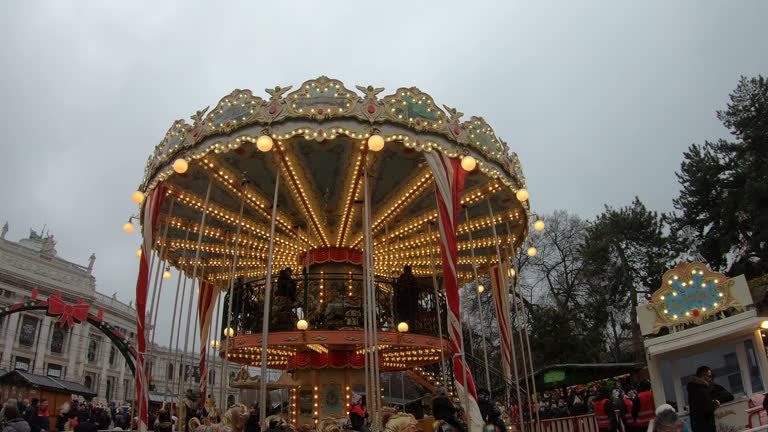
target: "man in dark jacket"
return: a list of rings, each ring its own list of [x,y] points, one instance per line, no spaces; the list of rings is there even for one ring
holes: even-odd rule
[[[712,372],[710,368],[706,366],[702,366],[698,368],[695,376],[691,378],[687,386],[691,426],[692,432],[717,432],[714,412],[721,403],[717,400],[712,398],[710,382],[712,378]]]
[[[465,430],[464,426],[460,423],[456,417],[456,408],[448,397],[445,388],[439,388],[435,391],[437,393],[432,402],[432,407],[433,415],[436,420],[442,420],[454,427],[458,431],[463,431]]]
[[[501,414],[499,410],[490,398],[490,392],[485,389],[477,389],[478,405],[483,419],[486,424],[490,423],[497,427],[499,431],[504,432],[508,429],[501,418]]]
[[[396,313],[398,322],[405,322],[412,326],[416,325],[416,320],[418,300],[418,281],[412,271],[412,266],[406,265],[403,270],[403,272],[398,278],[395,285],[395,296],[394,300]]]
[[[1,432],[30,432],[30,426],[27,421],[22,418],[16,405],[6,405],[3,410],[4,412],[4,419],[5,423]]]
[[[32,398],[29,406],[25,408],[25,410],[23,413],[23,418],[29,425],[32,432],[40,432],[40,426],[37,418],[38,412],[38,408],[39,400],[36,398]]]

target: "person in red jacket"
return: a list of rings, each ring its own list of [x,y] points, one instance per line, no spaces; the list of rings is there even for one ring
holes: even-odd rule
[[[632,404],[633,422],[631,423],[632,429],[636,432],[641,432],[646,431],[650,422],[655,416],[655,406],[653,394],[650,383],[649,381],[645,380],[638,384],[638,393]]]
[[[366,421],[369,415],[367,411],[365,402],[360,394],[353,393],[350,402],[349,418],[353,431],[359,432],[367,430]]]
[[[626,407],[626,411],[624,420],[626,425],[631,429],[632,425],[635,420],[633,413],[633,405],[632,396],[634,396],[634,391],[630,390],[629,394],[623,396],[624,403]]]
[[[608,396],[608,392],[606,388],[602,388],[598,391],[598,395],[593,403],[593,409],[598,428],[600,432],[614,432],[615,430],[614,424],[611,420],[613,413],[613,407]]]

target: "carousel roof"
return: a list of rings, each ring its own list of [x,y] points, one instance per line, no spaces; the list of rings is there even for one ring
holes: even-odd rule
[[[363,246],[362,221],[363,171],[368,168],[372,214],[371,222],[376,273],[389,276],[410,264],[418,275],[441,271],[434,178],[422,154],[435,150],[454,158],[473,157],[477,168],[467,173],[462,201],[463,209],[458,230],[459,278],[471,279],[472,261],[468,234],[472,234],[477,264],[481,266],[497,261],[496,243],[490,222],[494,221],[501,250],[519,249],[527,237],[530,214],[527,200],[519,201],[515,193],[526,186],[518,158],[480,116],[463,121],[463,114],[447,106],[439,107],[430,96],[411,86],[379,98],[382,88],[356,86],[360,93],[349,90],[339,81],[321,76],[294,89],[290,86],[267,89],[268,100],[255,95],[249,90],[236,90],[220,100],[213,109],[204,108],[192,115],[192,124],[177,119],[148,160],[140,190],[146,193],[162,184],[171,198],[164,201],[154,247],[166,247],[170,263],[188,272],[197,263],[207,279],[227,279],[237,248],[237,276],[260,276],[265,272],[275,180],[279,173],[274,262],[276,267],[298,266],[307,250],[330,248],[361,250]],[[370,150],[367,139],[374,134],[384,137],[385,145],[381,151]],[[207,208],[198,261],[195,260],[203,208]],[[258,150],[257,140],[268,135],[272,147],[268,152]],[[240,243],[235,245],[238,225],[240,229]]]

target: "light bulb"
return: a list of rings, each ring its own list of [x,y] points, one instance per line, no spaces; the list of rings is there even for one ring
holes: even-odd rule
[[[172,275],[170,271],[169,270],[165,270],[163,274],[163,279],[170,279]]]
[[[181,158],[177,158],[174,162],[172,166],[173,169],[176,173],[181,174],[185,173],[188,169],[188,163],[185,159]]]
[[[529,196],[529,194],[527,190],[523,188],[520,188],[516,193],[516,195],[517,199],[521,202],[528,200]]]
[[[483,293],[485,289],[486,288],[482,285],[478,285],[477,289],[479,293]]]
[[[368,149],[374,152],[377,152],[383,149],[385,142],[382,136],[377,134],[375,134],[368,138]]]
[[[409,328],[408,324],[405,322],[400,322],[397,327],[397,331],[401,333],[405,333],[408,332]]]
[[[134,225],[129,221],[123,225],[123,228],[124,232],[128,233],[132,233],[134,230]]]
[[[214,339],[215,340],[211,340],[210,344],[211,348],[215,349],[218,348],[219,344],[219,341]]]
[[[528,256],[532,257],[536,256],[537,252],[537,250],[534,246],[530,246],[527,251]]]
[[[296,326],[298,330],[302,331],[307,330],[309,325],[308,321],[304,320],[305,319],[301,319],[297,322]]]
[[[140,258],[142,255],[142,250],[140,249],[139,248],[136,252],[136,256]]]
[[[263,152],[267,152],[271,150],[273,146],[273,141],[271,137],[267,135],[260,135],[257,140],[256,145],[258,149],[259,150]]]
[[[539,219],[534,224],[534,229],[537,231],[543,231],[545,227],[545,224],[543,220]]]
[[[477,164],[477,162],[475,158],[471,156],[467,155],[468,156],[464,156],[461,160],[461,166],[465,171],[469,172],[475,169]]]
[[[516,270],[513,268],[509,268],[508,272],[508,276],[511,277],[515,277],[516,273]]]
[[[230,327],[226,327],[224,331],[224,335],[228,337],[232,337],[234,334],[234,329]]]
[[[137,204],[141,204],[143,202],[144,198],[144,193],[140,191],[134,191],[131,196],[132,201]]]

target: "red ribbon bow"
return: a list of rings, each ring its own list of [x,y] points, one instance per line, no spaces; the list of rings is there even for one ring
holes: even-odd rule
[[[87,320],[87,318],[90,306],[84,303],[83,299],[78,299],[78,303],[75,305],[66,304],[59,296],[51,296],[48,301],[48,309],[47,314],[51,316],[61,316],[57,322],[59,325],[64,326],[69,329],[73,327],[75,323],[81,323]]]

